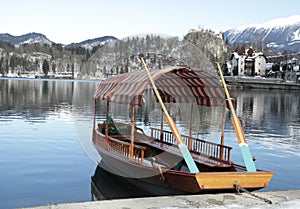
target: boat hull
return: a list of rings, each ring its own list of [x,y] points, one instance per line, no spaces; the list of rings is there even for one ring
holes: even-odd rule
[[[146,166],[123,157],[114,155],[99,146],[95,145],[102,159],[101,163],[98,165],[113,175],[131,182],[132,184],[146,192],[150,195],[169,195],[192,194],[206,193],[229,192],[236,192],[234,184],[251,191],[266,187],[273,175],[273,173],[264,171],[250,172],[246,172],[245,168],[239,165],[235,165],[240,172],[205,172],[193,173],[170,170],[164,170],[160,171],[157,169],[152,167]]]

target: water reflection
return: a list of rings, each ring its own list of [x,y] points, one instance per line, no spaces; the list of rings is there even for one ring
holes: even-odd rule
[[[79,144],[75,134],[73,121],[72,117],[73,113],[73,107],[72,103],[74,90],[78,82],[47,80],[38,80],[0,79],[0,140],[1,144],[0,149],[0,179],[1,184],[0,195],[0,208],[14,208],[44,205],[66,202],[85,201],[90,200],[89,185],[90,178],[94,164],[86,157]],[[89,93],[87,88],[84,92]],[[87,106],[92,109],[90,104]]]
[[[57,82],[53,81],[33,80],[5,79],[0,79],[1,92],[0,96],[1,102],[0,111],[4,111],[0,114],[4,116],[10,115],[19,116],[33,122],[36,121],[41,121],[45,119],[49,114],[57,114],[57,110],[59,113],[63,108],[69,110],[72,105],[72,99],[74,86],[74,82]]]
[[[284,150],[287,152],[292,153],[299,156],[300,138],[300,125],[299,121],[300,115],[300,101],[299,92],[291,91],[251,90],[244,90],[241,92],[235,90],[234,94],[237,98],[237,105],[236,109],[237,113],[241,118],[243,122],[244,129],[248,137],[256,143],[263,145],[266,148]]]
[[[116,199],[134,197],[142,197],[151,196],[144,191],[134,186],[128,181],[118,176],[112,174],[108,172],[99,165],[100,166],[97,166],[94,174],[91,179],[91,187],[92,193],[98,200],[109,199]]]

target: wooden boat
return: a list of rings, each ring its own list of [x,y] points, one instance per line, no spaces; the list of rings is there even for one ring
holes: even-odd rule
[[[214,192],[231,192],[236,191],[236,185],[251,191],[266,187],[273,176],[273,172],[258,170],[255,166],[239,120],[235,114],[226,84],[221,74],[223,85],[217,77],[199,69],[186,66],[176,66],[161,70],[156,70],[149,72],[145,63],[142,58],[146,71],[139,71],[115,76],[107,79],[99,84],[94,94],[95,106],[95,112],[93,134],[93,143],[102,158],[101,167],[115,176],[126,179],[144,191],[154,195],[191,194]],[[214,143],[193,137],[190,129],[190,135],[181,135],[163,103],[193,103],[197,105],[210,107],[226,105],[231,110],[233,123],[244,161],[246,166],[236,164],[231,161],[231,147],[221,144]],[[151,132],[148,136],[143,130],[135,125],[134,111],[136,105],[142,105],[145,92],[149,88],[155,92],[156,98],[161,105],[171,131],[163,130],[163,124],[160,128],[151,128]],[[130,124],[110,120],[109,112],[111,102],[123,104],[130,104],[132,115]],[[97,117],[97,105],[99,101],[106,100],[106,118],[104,122],[98,124]]]

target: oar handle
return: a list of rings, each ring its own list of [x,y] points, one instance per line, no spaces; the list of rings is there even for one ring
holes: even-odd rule
[[[230,109],[232,114],[232,121],[237,138],[242,154],[247,170],[248,171],[255,172],[256,170],[256,168],[252,158],[251,153],[246,140],[240,121],[237,117],[233,106],[229,92],[225,81],[221,67],[219,62],[216,62],[218,69],[223,85],[224,89]]]

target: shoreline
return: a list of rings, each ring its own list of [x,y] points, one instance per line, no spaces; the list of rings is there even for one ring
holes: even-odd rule
[[[113,200],[105,200],[84,202],[56,204],[50,205],[31,207],[27,207],[27,209],[67,209],[71,208],[74,209],[85,208],[94,209],[99,208],[104,209],[108,209],[112,208],[117,209],[138,209],[143,208],[154,209],[160,209],[171,208],[175,209],[190,208],[223,208],[267,208],[299,208],[300,204],[300,190],[283,190],[281,191],[253,192],[255,195],[272,201],[272,204],[268,204],[261,199],[257,198],[245,193],[240,194],[234,193],[207,194],[197,195],[169,196],[152,197],[142,198],[117,199]]]
[[[293,90],[300,91],[300,83],[290,82],[284,81],[281,79],[273,78],[251,77],[229,76],[225,76],[225,80],[229,88],[246,89],[265,89],[286,90]],[[0,77],[0,79],[5,80],[43,80],[58,81],[79,82],[100,82],[104,79],[96,78],[85,79],[79,78],[46,78],[18,77]]]
[[[58,78],[33,78],[17,77],[0,77],[0,80],[24,80],[41,81],[57,81],[74,82],[99,82],[103,80],[99,79],[74,79]]]
[[[226,76],[225,79],[227,84],[230,88],[251,89],[265,89],[286,90],[300,90],[300,83],[290,82],[284,81],[281,79],[272,78],[252,77],[238,77],[240,76],[234,77],[230,76]]]

